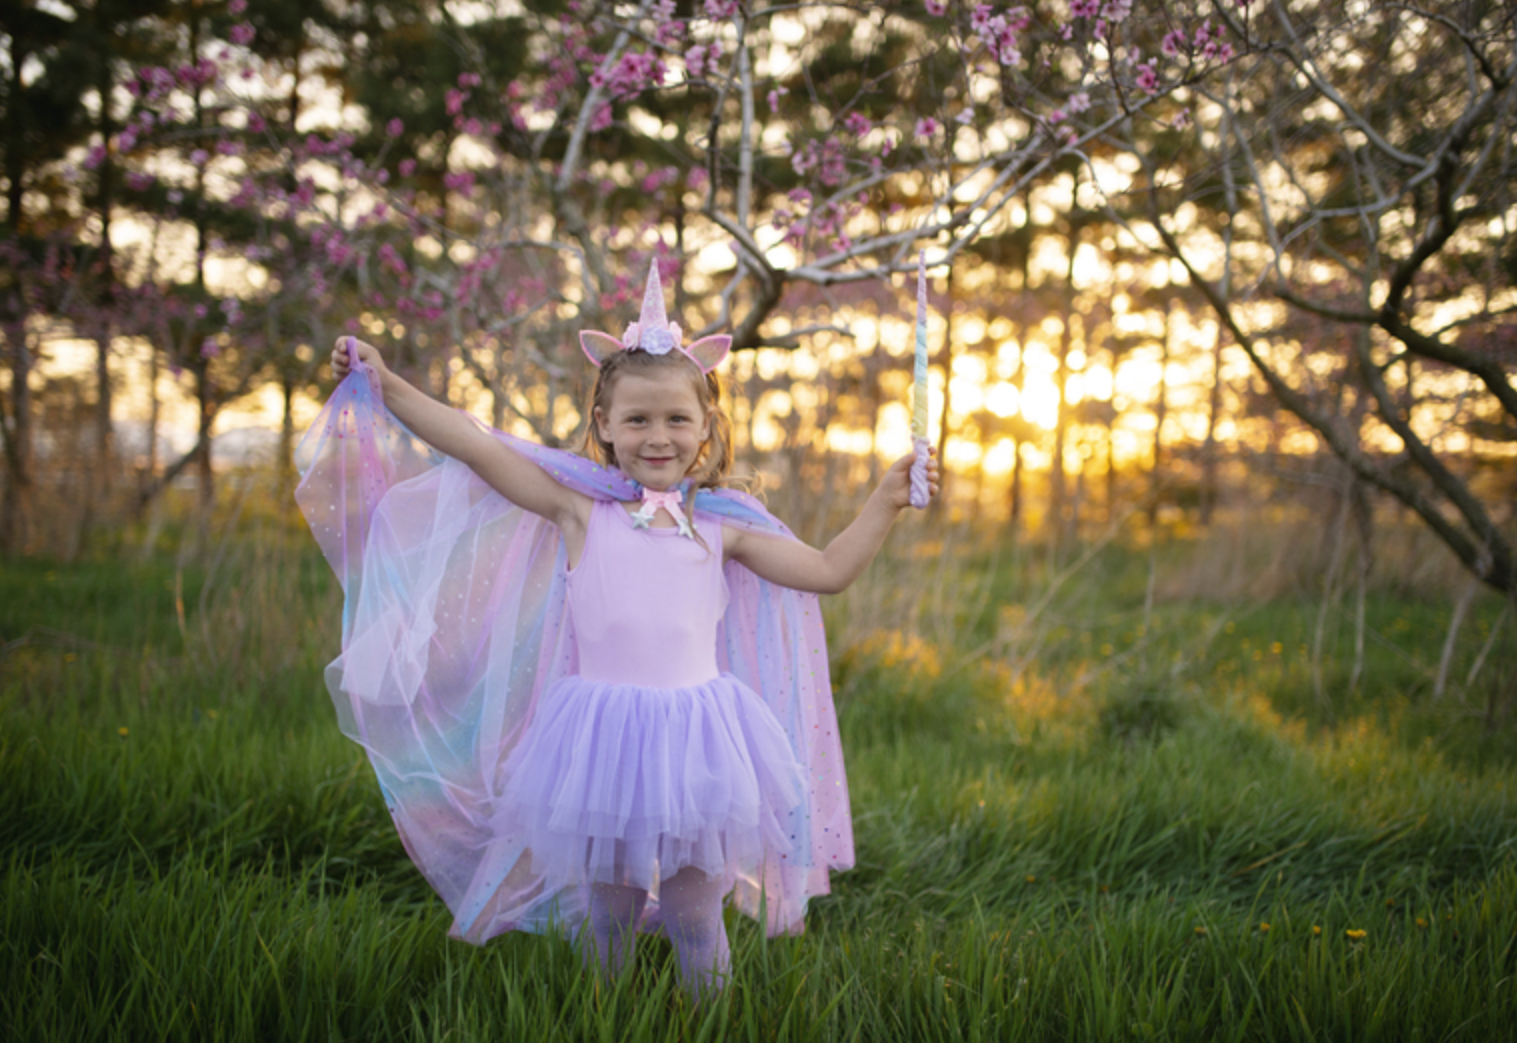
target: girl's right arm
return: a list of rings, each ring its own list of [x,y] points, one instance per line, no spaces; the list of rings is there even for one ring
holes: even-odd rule
[[[534,463],[508,448],[462,413],[434,399],[387,369],[377,348],[356,339],[352,342],[359,359],[379,375],[385,405],[417,436],[437,450],[467,465],[484,481],[514,503],[558,525],[565,535],[571,564],[578,560],[591,507],[591,499],[557,482]],[[350,371],[346,336],[338,339],[331,356],[334,376],[341,381]]]

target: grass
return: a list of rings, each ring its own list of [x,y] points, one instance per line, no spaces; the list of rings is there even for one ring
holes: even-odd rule
[[[6,562],[0,588],[0,1034],[15,1040],[623,1040],[1433,1040],[1513,1038],[1517,1015],[1517,779],[1508,699],[1515,659],[1505,638],[1473,689],[1429,695],[1450,606],[1381,590],[1366,613],[1370,647],[1357,691],[1347,692],[1353,627],[1337,612],[1316,654],[1317,602],[1308,596],[1228,603],[1202,597],[1149,599],[1150,564],[1162,576],[1188,548],[1103,549],[1078,570],[1034,547],[985,549],[949,532],[943,554],[913,555],[909,533],[858,588],[829,606],[836,682],[850,771],[860,864],[813,906],[804,938],[765,940],[750,922],[732,917],[736,976],[720,1000],[697,1008],[679,992],[667,943],[644,942],[630,973],[611,983],[585,975],[565,942],[509,935],[479,950],[446,939],[449,916],[407,862],[363,759],[336,730],[319,671],[335,649],[336,595],[313,553],[291,549],[286,531],[255,526],[228,539],[210,565]],[[1501,606],[1480,601],[1472,611],[1453,675],[1463,679]]]

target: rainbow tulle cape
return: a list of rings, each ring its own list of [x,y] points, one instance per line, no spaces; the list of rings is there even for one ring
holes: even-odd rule
[[[387,410],[366,370],[359,368],[340,384],[296,451],[301,480],[295,497],[344,591],[342,654],[327,667],[326,678],[343,732],[365,748],[408,854],[455,915],[453,935],[478,944],[509,929],[540,931],[581,920],[586,896],[534,877],[521,845],[502,841],[490,833],[491,806],[506,785],[501,767],[555,679],[576,673],[578,654],[566,598],[564,544],[557,527],[500,496],[463,464],[429,450]],[[736,563],[726,565],[730,604],[718,632],[718,662],[761,695],[785,729],[799,762],[809,768],[810,795],[787,824],[795,842],[789,855],[769,855],[759,876],[734,878],[734,901],[748,915],[764,918],[769,934],[799,933],[809,897],[829,891],[828,872],[852,867],[854,854],[847,788],[831,692],[822,620],[816,596],[768,583]],[[495,431],[495,436],[570,487],[597,498],[633,499],[637,489],[620,471]],[[789,531],[749,495],[725,490],[699,493],[694,507],[700,520],[789,537]]]

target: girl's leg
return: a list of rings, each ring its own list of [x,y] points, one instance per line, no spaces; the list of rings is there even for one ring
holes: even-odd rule
[[[594,883],[591,887],[587,922],[588,938],[582,930],[580,941],[582,959],[587,967],[593,959],[604,972],[614,976],[619,973],[632,949],[638,924],[642,916],[647,897],[645,890],[629,886]]]
[[[664,930],[674,946],[682,982],[687,991],[697,996],[717,992],[725,985],[730,967],[730,952],[722,914],[723,893],[720,879],[710,877],[695,868],[687,867],[661,883],[660,904]]]

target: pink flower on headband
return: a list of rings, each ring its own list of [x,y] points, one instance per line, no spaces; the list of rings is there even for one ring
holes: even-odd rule
[[[682,343],[682,333],[678,324],[668,322],[657,263],[653,262],[650,267],[639,321],[630,324],[620,340],[609,334],[597,331],[581,331],[580,338],[582,348],[589,359],[599,367],[616,352],[640,350],[655,355],[662,355],[677,350],[692,360],[704,374],[710,372],[726,357],[730,349],[731,339],[730,335],[714,335],[703,338],[686,347]]]

